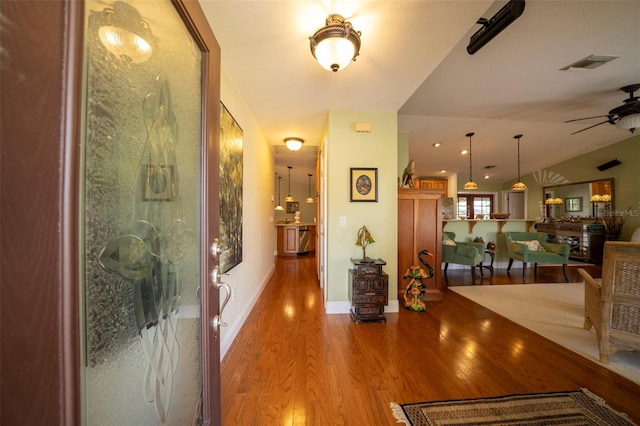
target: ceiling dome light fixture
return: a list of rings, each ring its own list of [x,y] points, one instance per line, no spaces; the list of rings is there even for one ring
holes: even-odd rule
[[[346,21],[345,18],[338,14],[330,14],[326,20],[325,26],[316,31],[314,35],[310,37],[310,48],[312,54],[323,68],[331,71],[336,72],[345,68],[358,57],[361,44],[360,36],[362,32],[354,30],[350,22]]]
[[[284,139],[284,142],[288,149],[292,151],[296,151],[300,150],[304,142],[304,140],[300,138],[296,137],[288,137]]]
[[[280,181],[282,178],[281,176],[277,176],[277,172],[276,175],[278,178],[278,203],[274,210],[279,211],[284,211],[284,207],[281,205],[280,198]]]
[[[640,128],[640,113],[636,113],[634,114],[626,115],[618,120],[615,124],[616,127],[623,130],[629,130],[633,134],[636,129]]]
[[[512,190],[526,190],[527,188],[526,184],[522,183],[520,177],[520,138],[524,135],[520,134],[519,134],[515,136],[514,135],[514,139],[517,139],[517,145],[518,149],[517,150],[518,154],[517,159],[518,163],[517,164],[517,181],[512,186]]]
[[[471,140],[475,133],[474,132],[470,132],[464,136],[469,137],[469,148],[468,152],[469,156],[469,168],[470,172],[469,173],[470,177],[468,182],[466,182],[464,186],[464,190],[475,190],[478,188],[477,184],[473,181],[472,176],[472,159]]]
[[[117,57],[129,63],[141,63],[146,61],[152,56],[156,41],[147,23],[136,9],[124,2],[118,1],[113,4],[113,8],[106,8],[100,13],[93,12],[94,23],[98,28],[98,35],[105,48]]]
[[[291,188],[290,190],[291,184],[291,172],[292,166],[287,166],[288,168],[288,194],[285,198],[285,202],[292,202],[294,201],[294,197],[291,194]]]
[[[305,201],[305,203],[311,204],[315,202],[314,198],[311,197],[310,186],[310,185],[312,174],[308,174],[309,183],[308,184],[308,197]]]

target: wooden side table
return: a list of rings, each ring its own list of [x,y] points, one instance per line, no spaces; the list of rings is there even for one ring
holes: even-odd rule
[[[367,321],[386,321],[384,314],[384,308],[388,302],[388,275],[382,271],[382,267],[387,263],[381,259],[369,261],[364,261],[361,259],[350,259],[356,268],[349,270],[349,277],[351,284],[349,288],[349,297],[351,304],[350,312],[354,322]]]
[[[483,262],[479,263],[480,269],[481,273],[482,272],[482,268],[489,270],[491,275],[493,275],[494,271],[493,264],[494,264],[495,256],[497,250],[493,249],[485,249],[483,254],[488,254],[490,258],[490,264],[488,265],[483,264]]]

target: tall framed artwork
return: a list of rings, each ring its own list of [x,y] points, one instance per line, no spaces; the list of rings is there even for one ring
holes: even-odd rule
[[[242,223],[243,201],[242,197],[243,191],[242,185],[243,179],[243,131],[226,107],[221,102],[220,166],[220,187],[219,191],[220,203],[220,245],[223,250],[220,255],[219,268],[222,273],[227,272],[242,261]]]

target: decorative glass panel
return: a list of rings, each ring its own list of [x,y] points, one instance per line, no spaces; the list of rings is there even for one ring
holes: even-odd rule
[[[169,0],[121,2],[86,1],[85,82],[82,205],[81,255],[83,308],[84,414],[86,425],[111,425],[196,424],[201,422],[201,351],[199,286],[202,274],[200,246],[201,227],[202,138],[201,111],[201,53]]]

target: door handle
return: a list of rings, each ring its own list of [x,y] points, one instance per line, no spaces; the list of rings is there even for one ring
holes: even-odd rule
[[[218,266],[216,265],[213,269],[210,275],[211,282],[211,286],[219,291],[222,288],[224,288],[226,292],[225,298],[218,314],[215,315],[211,323],[214,330],[214,340],[217,340],[219,332],[219,327],[226,327],[229,325],[222,320],[222,314],[228,303],[230,299],[231,293],[231,289],[229,285],[221,281],[221,276],[226,275],[218,273]]]

